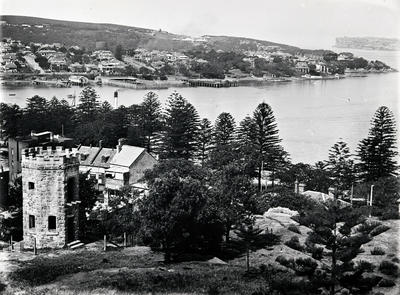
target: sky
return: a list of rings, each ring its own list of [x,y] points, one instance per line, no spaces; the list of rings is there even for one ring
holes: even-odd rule
[[[167,0],[65,0],[0,0],[0,15],[22,15],[66,20],[90,22],[111,23],[154,29],[160,29],[173,33],[195,36],[208,35],[223,35],[247,37],[265,40],[307,48],[330,48],[334,43],[336,37],[349,36],[400,37],[400,0],[242,0]]]

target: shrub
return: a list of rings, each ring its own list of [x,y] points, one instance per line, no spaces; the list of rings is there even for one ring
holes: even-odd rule
[[[324,247],[319,247],[317,246],[313,243],[308,240],[306,242],[306,251],[310,253],[311,253],[312,257],[313,258],[317,260],[321,260],[323,256]]]
[[[380,225],[378,226],[371,231],[370,234],[372,236],[376,236],[390,229],[390,227],[386,225]]]
[[[309,258],[299,258],[295,260],[295,270],[298,275],[305,275],[309,276],[313,275],[314,272],[318,265],[313,259]]]
[[[370,222],[366,222],[360,225],[357,229],[358,232],[366,234],[370,233],[376,228],[382,225],[380,222],[372,221]]]
[[[289,230],[295,233],[301,234],[300,230],[299,229],[296,225],[292,224],[291,223],[288,227],[288,231]]]
[[[390,209],[386,210],[382,213],[381,220],[382,220],[399,219],[400,217],[399,212],[395,209]]]
[[[390,279],[386,279],[384,278],[379,282],[378,286],[381,287],[392,287],[396,285],[394,281]]]
[[[286,267],[293,269],[295,268],[295,260],[291,258],[292,259],[288,259],[281,255],[276,258],[276,260],[277,262]]]
[[[396,263],[400,263],[400,259],[398,257],[394,257],[391,261]]]
[[[373,271],[375,268],[375,266],[371,263],[367,261],[362,260],[360,261],[359,261],[356,267],[356,269],[362,272],[373,272]]]
[[[371,251],[371,255],[385,255],[385,251],[382,248],[378,247],[374,247]]]
[[[302,251],[300,252],[304,251],[304,246],[301,245],[297,236],[293,236],[290,240],[285,242],[285,245],[295,250]]]
[[[388,261],[385,260],[380,263],[379,270],[384,274],[393,276],[397,276],[398,270],[398,266],[392,262]]]

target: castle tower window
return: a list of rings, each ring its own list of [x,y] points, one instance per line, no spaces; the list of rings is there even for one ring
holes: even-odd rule
[[[33,190],[35,186],[33,182],[28,182],[28,187],[31,191],[32,188]]]
[[[56,228],[56,216],[49,216],[48,219],[48,229],[51,230],[55,230]]]
[[[35,216],[33,215],[29,215],[29,228],[35,228]]]
[[[76,181],[74,177],[72,177],[67,180],[67,202],[71,202],[75,199],[74,198],[76,187]]]

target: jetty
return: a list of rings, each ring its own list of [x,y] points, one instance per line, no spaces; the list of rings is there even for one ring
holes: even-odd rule
[[[232,80],[224,79],[226,80],[214,79],[189,79],[183,81],[187,82],[191,87],[211,87],[215,88],[228,87],[237,87],[238,85],[238,81],[236,80]]]

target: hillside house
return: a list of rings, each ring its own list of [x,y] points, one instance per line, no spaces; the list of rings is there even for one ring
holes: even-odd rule
[[[96,189],[100,192],[104,192],[106,179],[105,178],[105,172],[110,166],[110,162],[116,152],[116,149],[107,148],[101,147],[100,143],[99,147],[85,146],[79,146],[78,150],[80,154],[80,164],[79,171],[83,173],[89,172],[89,177],[96,180]]]
[[[123,145],[120,139],[116,152],[109,163],[110,167],[105,171],[106,175],[106,181],[105,185],[107,192],[107,197],[109,198],[117,195],[119,190],[124,186],[129,185],[134,187],[138,186],[146,170],[151,169],[158,161],[143,148],[129,145]]]
[[[304,74],[308,74],[310,70],[310,69],[307,63],[305,62],[297,62],[295,66],[296,71],[298,71],[300,73]]]

